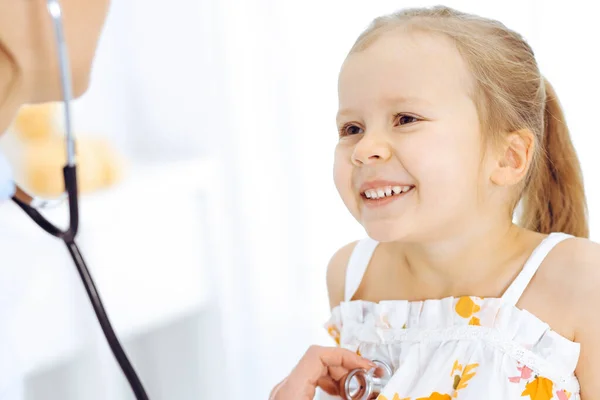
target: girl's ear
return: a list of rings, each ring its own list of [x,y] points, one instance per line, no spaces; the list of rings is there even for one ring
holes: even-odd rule
[[[532,161],[535,142],[533,133],[528,129],[522,129],[508,134],[497,153],[496,164],[490,178],[494,184],[501,186],[509,186],[517,184],[523,180],[526,176]]]

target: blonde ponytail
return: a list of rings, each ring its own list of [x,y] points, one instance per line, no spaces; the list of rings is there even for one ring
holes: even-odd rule
[[[538,159],[533,166],[531,180],[525,190],[522,207],[521,225],[529,229],[544,233],[557,232],[564,232],[580,237],[589,237],[589,231],[586,204],[582,174],[579,161],[571,139],[561,106],[554,90],[550,83],[544,78],[544,84],[546,95],[543,138]]]

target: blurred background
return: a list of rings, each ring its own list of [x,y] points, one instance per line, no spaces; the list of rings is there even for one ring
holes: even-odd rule
[[[336,143],[337,74],[349,47],[374,17],[403,7],[430,6],[439,2],[417,1],[305,0],[301,2],[265,0],[114,0],[102,37],[88,94],[74,103],[75,132],[82,141],[97,137],[111,150],[98,162],[112,165],[118,177],[110,185],[83,195],[81,245],[110,317],[153,400],[224,398],[265,399],[311,344],[333,344],[322,327],[329,315],[324,270],[335,249],[365,235],[340,201],[332,181],[333,150]],[[45,235],[11,204],[0,207],[1,230],[3,287],[0,300],[14,310],[7,334],[12,335],[15,376],[24,400],[134,399],[101,333],[76,271],[60,243]],[[497,19],[524,35],[533,47],[543,72],[559,93],[583,167],[590,210],[592,240],[597,240],[600,227],[600,190],[594,184],[599,170],[597,117],[600,64],[596,40],[600,35],[597,3],[531,0],[489,1],[447,1],[443,4]],[[1,140],[4,147],[16,149],[14,132]],[[60,220],[64,210],[55,209],[48,214]]]

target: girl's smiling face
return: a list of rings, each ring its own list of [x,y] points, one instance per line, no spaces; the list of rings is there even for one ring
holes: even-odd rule
[[[451,40],[445,36],[396,29],[383,34],[364,50],[350,54],[341,69],[339,80],[339,109],[337,120],[340,138],[335,150],[334,177],[336,186],[345,204],[354,217],[364,226],[369,236],[379,241],[426,240],[453,232],[477,217],[482,217],[481,193],[490,182],[485,173],[486,162],[482,162],[484,148],[477,109],[472,99],[473,83],[468,67]],[[488,212],[498,212],[489,208],[493,205],[486,201]],[[382,199],[372,199],[383,195],[387,196]]]

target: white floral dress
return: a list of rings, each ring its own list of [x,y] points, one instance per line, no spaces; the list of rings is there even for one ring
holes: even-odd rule
[[[357,290],[378,242],[368,238],[358,243],[350,259],[347,271],[345,301],[332,310],[332,315],[325,327],[340,346],[357,352],[366,358],[384,361],[392,367],[393,375],[377,400],[509,400],[513,399],[542,400],[579,400],[579,385],[574,373],[580,353],[580,345],[561,336],[533,314],[517,308],[516,304],[545,257],[555,245],[571,236],[560,233],[552,233],[536,248],[518,276],[501,298],[482,298],[470,296],[421,301],[393,300],[376,303],[358,300],[349,301]],[[332,398],[323,393],[321,399]]]

